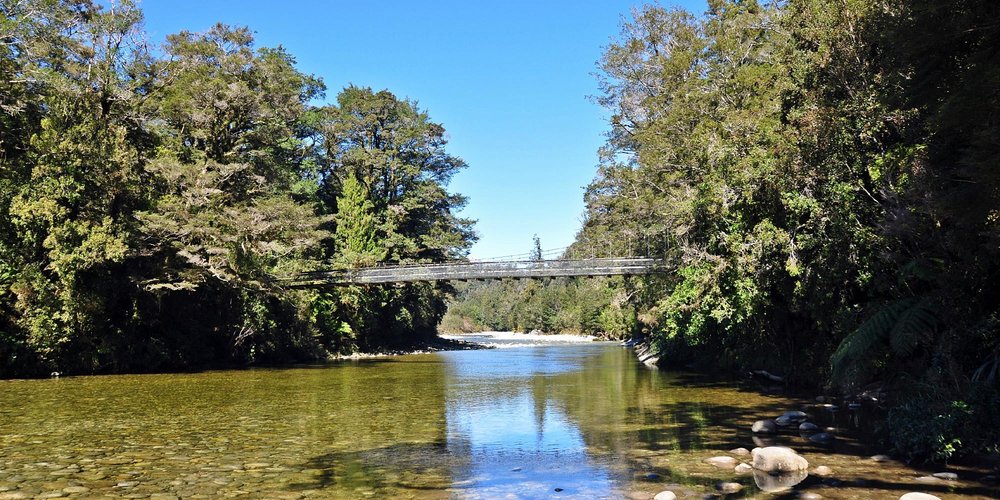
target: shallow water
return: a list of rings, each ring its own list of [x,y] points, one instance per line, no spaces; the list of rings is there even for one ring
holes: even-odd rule
[[[0,499],[42,497],[319,498],[506,498],[646,498],[670,488],[682,497],[709,494],[719,481],[736,481],[745,487],[738,496],[761,494],[752,475],[740,475],[702,462],[737,447],[754,448],[749,426],[754,420],[805,407],[809,402],[688,375],[658,372],[639,365],[629,351],[608,343],[563,343],[552,345],[541,343],[503,349],[458,351],[339,363],[321,367],[208,372],[192,374],[86,377],[0,383]],[[800,436],[786,435],[776,441],[800,451],[812,465],[829,465],[834,475],[824,478],[810,476],[794,488],[832,498],[896,498],[908,491],[927,491],[944,498],[1000,497],[1000,491],[979,479],[986,471],[958,467],[959,481],[917,479],[945,469],[915,470],[895,462],[877,463],[867,458],[876,452],[849,436],[858,416],[812,410],[822,425],[836,425],[840,436],[832,449],[810,444]]]

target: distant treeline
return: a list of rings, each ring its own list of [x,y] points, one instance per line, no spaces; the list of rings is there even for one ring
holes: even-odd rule
[[[294,58],[282,48],[256,48],[250,29],[219,25],[204,33],[180,32],[154,48],[141,32],[142,13],[130,1],[116,2],[113,9],[88,0],[2,0],[0,8],[0,377],[176,369],[223,363],[274,362],[323,358],[330,354],[408,341],[433,334],[444,309],[444,289],[430,285],[318,291],[286,290],[272,278],[312,269],[384,262],[430,262],[463,257],[474,238],[470,222],[455,215],[466,199],[445,189],[452,175],[466,164],[446,151],[445,130],[412,102],[383,91],[351,86],[338,94],[335,105],[316,106],[326,90],[320,78],[297,71]]]
[[[635,309],[628,301],[626,294],[620,285],[612,285],[612,280],[620,281],[624,278],[600,278],[586,279],[559,278],[548,281],[511,280],[462,283],[456,286],[457,293],[441,323],[440,330],[449,333],[464,333],[484,331],[514,331],[527,332],[535,330],[551,333],[580,333],[618,339],[631,336],[636,324]]]
[[[471,291],[452,310],[484,327],[605,330],[619,337],[623,326],[650,339],[668,366],[701,359],[717,368],[770,370],[797,384],[830,387],[848,394],[881,388],[887,392],[890,410],[885,430],[898,454],[946,459],[957,452],[999,451],[1000,359],[1000,2],[989,0],[821,0],[757,1],[711,0],[704,16],[658,6],[638,8],[600,60],[601,104],[610,111],[610,128],[597,175],[586,191],[586,220],[568,256],[645,254],[665,258],[673,272],[662,277],[551,285],[495,285]],[[635,321],[604,326],[593,318],[633,307]],[[533,312],[531,302],[553,294],[567,300]]]

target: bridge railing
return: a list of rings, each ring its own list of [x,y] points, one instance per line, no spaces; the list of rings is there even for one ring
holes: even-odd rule
[[[649,258],[597,258],[580,260],[564,259],[559,260],[437,263],[429,264],[412,264],[311,272],[302,274],[282,280],[286,286],[307,287],[330,285],[371,284],[428,281],[518,278],[538,278],[584,276],[602,276],[648,274],[659,272],[662,266],[661,260]]]

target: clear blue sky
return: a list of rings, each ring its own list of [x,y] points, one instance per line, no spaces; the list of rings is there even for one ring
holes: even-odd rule
[[[528,252],[536,232],[544,249],[569,246],[581,223],[583,189],[593,177],[606,125],[606,112],[587,98],[598,93],[594,73],[603,48],[619,31],[621,19],[644,2],[631,0],[579,1],[383,1],[143,0],[140,4],[146,16],[146,30],[154,42],[183,29],[203,32],[217,22],[248,26],[256,33],[257,47],[282,45],[297,58],[300,70],[322,77],[328,87],[326,100],[333,101],[338,91],[348,84],[388,89],[398,96],[413,99],[449,132],[449,153],[462,157],[470,167],[454,178],[450,188],[471,198],[462,215],[476,219],[480,240],[472,249],[472,257],[483,258]],[[662,4],[680,5],[700,14],[705,8],[705,0],[684,0]]]

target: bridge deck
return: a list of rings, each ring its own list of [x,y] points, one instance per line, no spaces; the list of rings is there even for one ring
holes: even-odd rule
[[[371,284],[434,281],[521,278],[533,278],[629,275],[652,274],[660,271],[662,262],[658,259],[646,258],[594,258],[596,259],[487,262],[470,262],[415,265],[385,266],[306,273],[282,281],[288,286],[305,288],[335,285]]]

